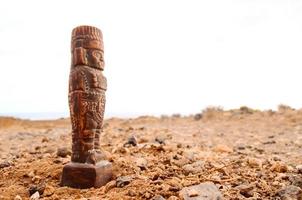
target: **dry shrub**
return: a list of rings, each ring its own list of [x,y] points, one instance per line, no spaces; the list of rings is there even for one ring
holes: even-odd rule
[[[278,111],[279,113],[283,113],[288,111],[292,111],[296,110],[292,108],[289,106],[284,104],[280,104],[279,106],[278,104]]]
[[[253,109],[246,106],[241,106],[239,109],[241,114],[252,114],[256,111],[254,110]]]
[[[219,115],[220,117],[223,112],[224,111],[222,107],[218,106],[210,106],[206,108],[202,111],[202,118],[205,119],[213,119],[218,117]]]
[[[0,128],[6,128],[11,126],[16,125],[20,123],[20,120],[12,117],[0,117]]]

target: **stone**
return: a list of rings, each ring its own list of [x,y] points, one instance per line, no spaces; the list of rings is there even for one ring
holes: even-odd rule
[[[262,166],[262,161],[260,159],[254,158],[248,158],[247,162],[250,167],[255,168],[261,168]]]
[[[105,93],[107,89],[107,82],[106,78],[103,74],[104,66],[104,49],[103,38],[101,30],[95,27],[89,26],[80,26],[72,29],[71,50],[72,58],[69,79],[69,88],[68,99],[69,103],[72,132],[72,145],[71,162],[64,166],[61,181],[61,186],[66,186],[78,188],[100,187],[104,185],[112,179],[112,167],[100,145],[100,136],[103,129],[103,123],[106,99]]]
[[[290,181],[292,185],[297,186],[301,188],[302,188],[302,176],[299,174],[296,174],[289,176],[289,181]]]
[[[7,161],[4,161],[0,163],[0,168],[4,168],[12,166],[11,165],[11,163]]]
[[[67,148],[65,147],[61,147],[57,149],[57,156],[60,157],[68,157],[66,156],[71,155],[71,151]]]
[[[165,200],[165,198],[160,195],[157,195],[155,196],[150,200]]]
[[[297,172],[301,174],[302,172],[302,165],[298,165],[296,166]]]
[[[272,171],[280,173],[283,173],[288,171],[288,167],[285,163],[279,162],[275,162],[277,163],[274,163],[270,169]]]
[[[130,183],[132,180],[133,179],[129,176],[121,176],[117,178],[116,181],[116,186],[120,188],[121,188],[129,184],[130,184]]]
[[[214,183],[210,182],[206,182],[198,185],[195,185],[183,188],[180,192],[179,194],[180,198],[184,199],[185,200],[222,200],[222,195],[221,193]]]
[[[202,171],[204,167],[204,162],[202,161],[197,161],[191,164],[187,164],[182,167],[182,168],[184,171],[184,173],[185,175],[189,175],[190,173],[194,174],[202,172]]]
[[[29,187],[29,194],[32,195],[37,192],[42,195],[44,193],[45,187],[46,186],[44,182],[42,182],[37,185],[33,185]]]
[[[276,196],[280,197],[281,199],[282,200],[301,200],[302,198],[302,192],[301,188],[297,187],[298,186],[288,185],[290,186],[286,186],[282,188],[278,191],[277,192]]]
[[[30,200],[38,200],[40,197],[40,195],[38,191],[36,192],[30,196]]]
[[[160,136],[158,136],[155,138],[155,142],[156,142],[163,145],[165,144],[165,138]]]
[[[16,195],[14,199],[15,200],[22,200],[21,196],[17,195]]]
[[[50,196],[55,192],[55,188],[49,185],[46,185],[43,195],[46,196]]]
[[[198,121],[198,120],[202,119],[202,114],[200,113],[194,115],[194,120]]]
[[[137,158],[135,161],[136,165],[142,170],[146,170],[147,168],[147,160],[144,158]]]
[[[243,184],[236,187],[236,190],[237,188],[240,192],[240,194],[247,198],[251,197],[253,196],[253,192],[251,191],[255,188],[254,187],[253,185],[245,185]]]
[[[130,136],[127,141],[124,145],[124,147],[137,146],[138,142],[137,143],[137,138],[134,136]]]

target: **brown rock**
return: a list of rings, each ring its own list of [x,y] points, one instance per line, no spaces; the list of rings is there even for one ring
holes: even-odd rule
[[[66,156],[71,155],[71,151],[66,147],[62,147],[58,148],[57,152],[57,156],[62,157],[68,157]]]
[[[276,162],[270,169],[272,171],[280,173],[283,173],[288,171],[288,166],[284,163],[280,162]]]
[[[290,186],[286,186],[278,191],[276,195],[277,196],[281,198],[281,200],[301,200],[302,198],[302,192],[301,188],[297,187],[298,186],[288,185]]]
[[[214,183],[210,182],[206,182],[198,185],[195,185],[183,188],[180,192],[180,197],[185,200],[222,200],[222,195],[219,190],[215,185]]]
[[[22,200],[22,198],[18,195],[16,195],[14,199],[15,200]]]
[[[117,178],[116,181],[116,186],[121,188],[129,184],[130,184],[130,183],[132,180],[133,179],[129,176],[121,176]]]
[[[38,200],[40,197],[40,195],[38,191],[36,192],[30,196],[30,200]]]
[[[124,145],[125,147],[136,146],[137,146],[138,142],[137,143],[137,138],[134,136],[130,136],[127,141]]]
[[[160,195],[157,195],[155,196],[150,200],[165,200],[165,198]]]

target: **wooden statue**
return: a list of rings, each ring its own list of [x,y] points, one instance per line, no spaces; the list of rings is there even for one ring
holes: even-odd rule
[[[106,79],[101,72],[104,70],[104,53],[102,35],[101,31],[97,28],[89,26],[79,26],[72,30],[72,40],[71,45],[72,61],[69,80],[69,100],[70,114],[72,126],[72,151],[71,162],[64,166],[61,182],[61,186],[67,186],[79,188],[99,187],[106,184],[112,178],[111,163],[107,161],[100,148],[99,140],[102,129],[105,105]]]

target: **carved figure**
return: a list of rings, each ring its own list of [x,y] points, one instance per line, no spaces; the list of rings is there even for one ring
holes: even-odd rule
[[[69,80],[69,104],[72,127],[72,151],[71,162],[64,167],[63,171],[61,184],[78,188],[99,187],[109,181],[112,175],[111,169],[111,165],[106,159],[100,148],[99,140],[102,129],[105,106],[105,92],[107,88],[106,78],[101,74],[104,69],[104,55],[103,40],[101,31],[97,28],[89,26],[79,26],[72,30],[72,40],[71,45],[72,61]]]

